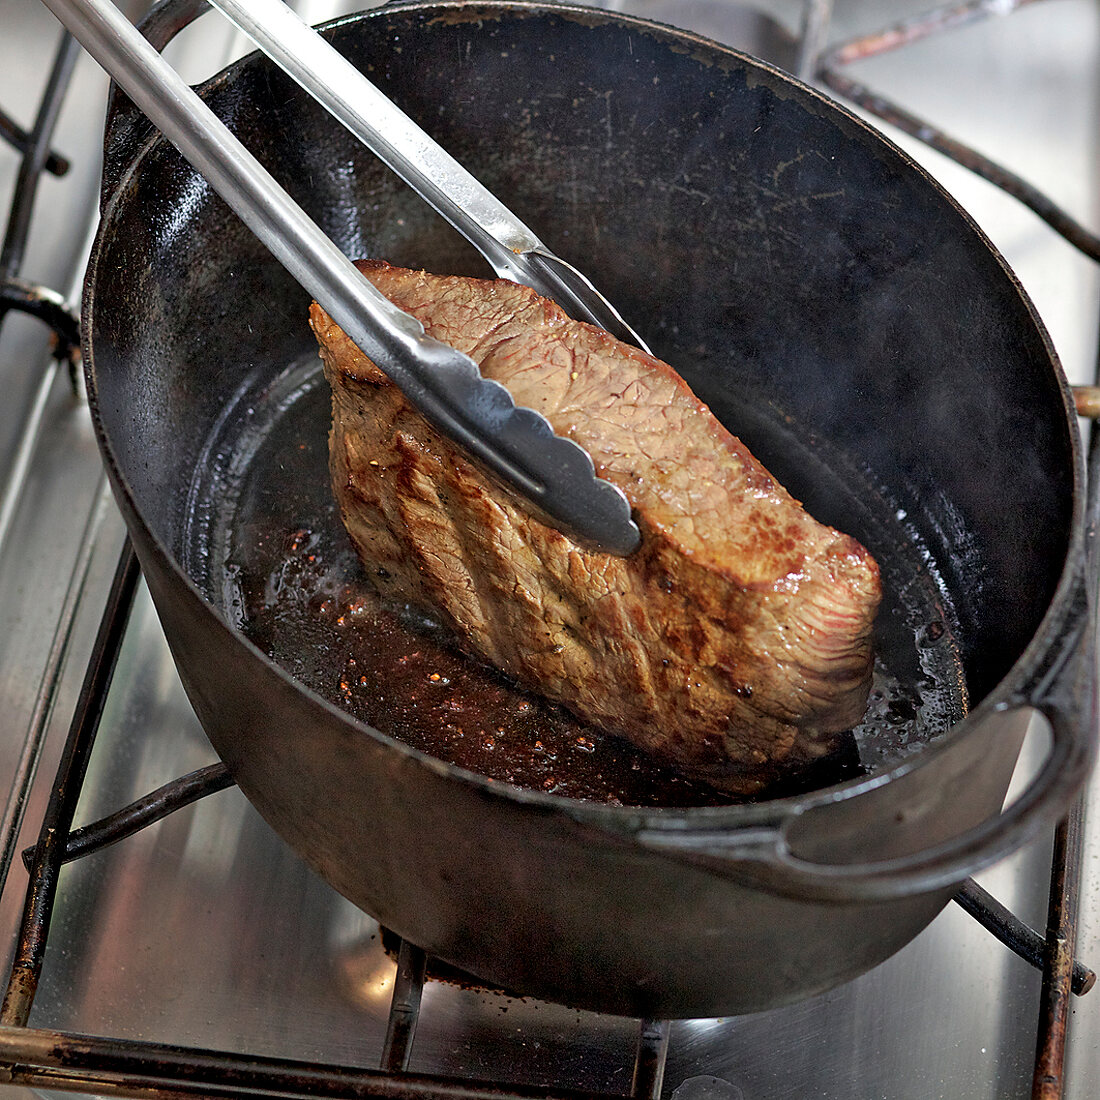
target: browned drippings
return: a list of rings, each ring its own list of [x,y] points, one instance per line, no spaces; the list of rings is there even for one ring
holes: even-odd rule
[[[496,780],[569,797],[634,805],[717,805],[730,798],[660,766],[621,740],[592,731],[555,705],[512,684],[498,672],[460,653],[433,622],[404,607],[381,605],[350,551],[331,558],[325,551],[326,538],[311,529],[298,528],[281,537],[267,536],[258,543],[282,546],[265,575],[241,568],[236,571],[244,633],[277,661],[289,667],[310,688],[340,704],[348,713],[390,736],[431,755]],[[301,639],[304,633],[312,636],[311,652],[284,652],[287,639]]]

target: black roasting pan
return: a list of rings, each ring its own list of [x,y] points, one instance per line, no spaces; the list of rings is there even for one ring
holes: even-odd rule
[[[106,464],[187,692],[215,748],[262,816],[332,885],[387,926],[450,963],[516,992],[616,1013],[663,1017],[741,1014],[811,995],[872,968],[924,929],[966,877],[1033,837],[1063,813],[1092,764],[1095,705],[1081,448],[1070,394],[1047,335],[1015,277],[969,218],[936,183],[877,132],[822,95],[769,66],[686,32],[578,6],[507,1],[399,3],[328,25],[330,39],[557,250],[584,270],[728,425],[818,517],[856,535],[882,563],[887,597],[877,627],[881,682],[860,740],[860,773],[810,790],[736,806],[612,806],[509,785],[431,757],[356,719],[304,679],[293,660],[273,661],[243,635],[232,548],[262,530],[264,502],[312,498],[324,514],[323,448],[328,419],[302,292],[168,145],[118,101],[108,131],[102,222],[88,271],[84,304],[87,385]],[[250,55],[204,85],[204,97],[348,254],[449,273],[488,274],[468,245],[266,61]],[[1016,802],[1002,808],[1025,731],[1036,717],[1052,731],[1047,759]],[[155,8],[146,31],[160,46],[199,5],[172,3]]]

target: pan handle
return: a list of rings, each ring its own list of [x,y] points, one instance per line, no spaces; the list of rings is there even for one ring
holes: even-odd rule
[[[828,864],[802,858],[793,852],[787,838],[790,829],[813,805],[807,805],[777,824],[734,830],[690,830],[650,827],[636,828],[631,840],[649,849],[777,895],[803,901],[845,904],[882,901],[949,888],[1016,850],[1062,817],[1090,771],[1096,751],[1097,700],[1091,678],[1092,628],[1084,630],[1069,684],[1035,699],[1005,706],[1002,712],[1024,708],[1040,713],[1050,725],[1051,747],[1042,767],[1019,797],[1005,811],[938,845],[910,854],[870,862]],[[909,775],[922,771],[920,764]],[[904,782],[904,776],[890,782]]]

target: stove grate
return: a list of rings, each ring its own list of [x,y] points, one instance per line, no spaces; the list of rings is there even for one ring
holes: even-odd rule
[[[0,135],[22,154],[8,219],[0,249],[0,325],[9,311],[25,312],[42,320],[53,330],[57,341],[55,356],[69,362],[75,388],[80,345],[79,323],[61,296],[48,289],[23,282],[18,277],[26,247],[38,185],[44,171],[61,177],[69,170],[69,162],[50,150],[50,141],[80,48],[68,32],[63,32],[45,88],[37,116],[30,132],[25,131],[0,111]]]
[[[886,97],[851,78],[843,71],[849,64],[913,44],[929,37],[995,16],[1002,16],[1042,0],[969,0],[939,7],[874,33],[860,36],[822,52],[813,70],[819,80],[840,95],[974,172],[1024,204],[1081,252],[1095,260],[1100,260],[1100,236],[1090,231],[1038,189],[1016,174]]]

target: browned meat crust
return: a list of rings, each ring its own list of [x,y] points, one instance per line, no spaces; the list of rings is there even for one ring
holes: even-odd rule
[[[688,389],[670,367],[590,326],[572,321],[553,303],[513,283],[438,276],[365,261],[360,268],[395,303],[418,318],[430,334],[472,356],[486,376],[506,384],[517,403],[535,408],[592,454],[598,473],[627,492],[642,534],[641,548],[625,559],[587,551],[529,514],[522,503],[425,423],[399,392],[315,303],[310,314],[333,393],[331,471],[343,519],[372,581],[384,595],[398,597],[442,617],[467,649],[603,729],[623,736],[688,774],[732,791],[748,793],[829,750],[834,734],[858,723],[866,704],[872,669],[871,626],[881,594],[877,564],[858,542],[813,520]]]

